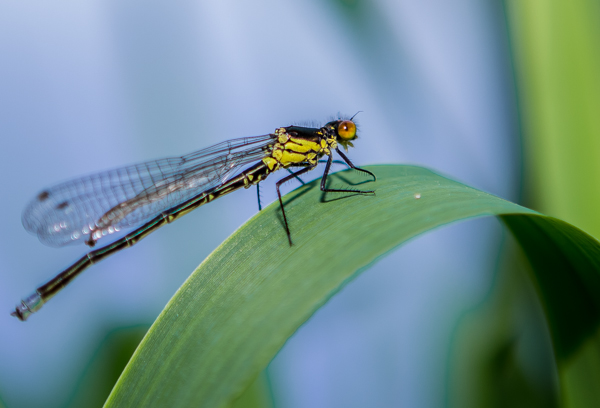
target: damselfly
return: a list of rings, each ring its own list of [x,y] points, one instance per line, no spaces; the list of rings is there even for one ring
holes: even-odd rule
[[[83,242],[92,248],[99,241],[127,227],[138,227],[123,237],[99,249],[90,252],[24,299],[11,314],[22,320],[26,319],[88,267],[120,250],[133,245],[158,228],[175,220],[202,205],[240,188],[258,184],[275,170],[286,169],[291,173],[277,182],[276,187],[288,241],[292,245],[291,234],[280,191],[282,184],[315,168],[323,156],[328,156],[320,188],[324,192],[371,194],[375,192],[349,189],[326,189],[327,177],[332,163],[333,151],[337,152],[348,166],[376,178],[370,171],[358,168],[340,151],[339,146],[348,149],[358,134],[352,118],[347,120],[334,120],[319,128],[293,126],[277,128],[272,134],[229,140],[184,156],[157,160],[94,174],[59,184],[40,193],[25,208],[21,219],[25,229],[36,234],[42,243],[52,246],[62,246],[70,243]],[[290,168],[301,168],[294,173]]]

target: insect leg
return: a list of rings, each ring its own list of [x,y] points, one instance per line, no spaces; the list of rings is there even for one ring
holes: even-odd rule
[[[293,174],[295,178],[303,185],[305,185],[305,182],[300,178],[296,175],[295,174],[291,169],[287,168],[286,169],[292,176]]]
[[[376,181],[376,176],[371,172],[367,170],[354,166],[352,162],[338,149],[340,148],[336,148],[337,153],[338,153],[342,158],[351,168],[364,173],[368,174],[373,177],[373,181]]]
[[[327,162],[324,172],[320,187],[321,191],[326,192],[344,192],[348,193],[369,194],[374,194],[373,190],[368,191],[364,191],[348,189],[327,189],[326,186],[327,177],[329,172],[332,161],[332,155],[330,155]],[[375,177],[372,173],[362,169],[357,168],[348,160],[347,163],[353,168],[367,173],[372,175]],[[346,160],[348,159],[345,156],[341,156]]]
[[[313,166],[308,166],[298,171],[287,176],[280,180],[276,184],[276,188],[284,221],[285,227],[289,242],[290,246],[292,246],[291,236],[284,208],[280,191],[280,186],[284,183],[294,178],[298,178],[298,176],[307,172],[314,169],[315,165],[311,165]]]
[[[346,162],[338,160],[334,160],[333,159],[332,164],[342,164],[348,166],[346,167],[351,167]],[[325,163],[328,161],[326,160],[319,160],[318,163]]]
[[[257,183],[257,192],[258,206],[260,212],[262,210],[260,194],[259,187],[259,183]],[[291,169],[287,168],[285,169],[298,180],[301,184],[301,185],[305,185],[306,184],[301,178],[297,177]]]
[[[259,188],[260,183],[257,183],[256,185],[257,189],[257,192],[258,208],[260,212],[262,209],[260,195],[260,186]]]

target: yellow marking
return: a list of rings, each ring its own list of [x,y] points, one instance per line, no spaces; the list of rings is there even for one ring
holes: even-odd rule
[[[207,198],[208,198],[207,202],[210,201],[212,201],[214,199],[214,195],[213,194],[209,194]]]
[[[289,136],[286,131],[285,128],[277,128],[274,134],[278,136],[278,142],[284,144],[282,143],[286,143],[289,139]]]
[[[272,171],[277,167],[279,163],[278,160],[275,159],[271,157],[269,157],[262,159],[262,160],[265,165],[267,165],[268,169]]]
[[[276,160],[277,161],[281,161],[281,158],[283,154],[282,149],[278,147],[277,149],[273,151],[272,158]]]
[[[252,174],[248,174],[247,177],[248,180],[251,181],[253,180],[254,176]]]
[[[304,139],[296,138],[291,137],[289,142],[285,144],[284,148],[290,151],[300,153],[306,153],[310,151],[318,152],[321,150],[321,146],[318,143]]]
[[[322,139],[321,142],[321,146],[322,148],[326,148],[328,144],[326,140],[324,139]]]
[[[307,156],[305,155],[287,151],[284,151],[281,158],[280,162],[284,165],[291,163],[298,163],[303,162],[307,160]]]
[[[312,160],[316,158],[317,154],[316,156],[316,153],[309,153],[307,156],[308,160]]]

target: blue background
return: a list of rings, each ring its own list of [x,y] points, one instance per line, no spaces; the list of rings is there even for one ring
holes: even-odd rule
[[[254,189],[237,192],[200,209],[152,235],[137,246],[95,265],[25,324],[8,315],[18,300],[86,253],[84,245],[57,249],[46,247],[24,231],[20,220],[22,208],[40,189],[80,175],[166,156],[178,156],[227,139],[269,133],[281,125],[323,123],[339,113],[358,116],[360,138],[348,155],[358,165],[381,163],[418,164],[513,201],[518,199],[521,169],[519,131],[503,8],[500,2],[460,1],[349,1],[176,2],[58,1],[3,2],[0,8],[0,209],[0,364],[0,399],[9,407],[59,407],[77,404],[85,378],[98,367],[90,363],[113,332],[148,326],[195,267],[221,242],[258,210]],[[267,370],[277,407],[441,406],[448,397],[453,332],[462,315],[479,304],[490,290],[505,234],[497,219],[485,218],[456,224],[428,233],[402,247],[346,286],[290,339]],[[267,203],[275,199],[274,176],[265,183],[262,196]],[[321,176],[319,169],[305,179]]]

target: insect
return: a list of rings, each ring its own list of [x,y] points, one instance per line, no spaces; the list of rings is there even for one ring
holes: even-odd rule
[[[42,243],[52,246],[59,246],[82,241],[91,248],[98,242],[126,227],[138,227],[123,237],[103,247],[90,252],[21,301],[11,314],[24,322],[27,318],[83,271],[92,265],[124,248],[130,247],[152,232],[197,208],[237,189],[257,185],[272,173],[280,169],[286,169],[291,173],[277,182],[276,187],[288,241],[292,245],[291,234],[280,191],[282,184],[315,168],[320,161],[326,163],[320,186],[321,191],[374,195],[374,191],[361,191],[349,189],[327,189],[326,183],[335,150],[349,167],[369,175],[376,181],[375,174],[355,166],[338,147],[348,149],[357,137],[356,123],[352,119],[331,121],[320,128],[293,126],[278,128],[271,134],[229,140],[181,157],[166,158],[93,174],[59,184],[40,193],[26,206],[21,219],[25,229],[37,235]],[[290,168],[301,168],[294,172]]]

